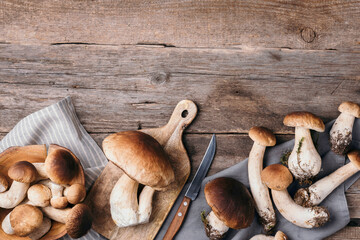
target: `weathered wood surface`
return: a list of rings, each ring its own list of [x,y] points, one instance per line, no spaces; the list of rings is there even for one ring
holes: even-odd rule
[[[193,47],[248,46],[304,48],[309,49],[350,48],[359,44],[360,20],[360,1],[334,0],[329,1],[313,0],[306,1],[252,0],[234,1],[230,0],[220,1],[213,0],[205,1],[166,1],[162,0],[148,1],[135,0],[117,1],[106,0],[88,1],[45,1],[1,0],[0,5],[0,41],[13,43],[32,44],[70,43],[74,42],[104,44],[165,44],[180,47]]]

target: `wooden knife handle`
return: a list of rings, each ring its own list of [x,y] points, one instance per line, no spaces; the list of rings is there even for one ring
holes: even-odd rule
[[[186,215],[188,209],[190,204],[191,199],[185,196],[174,217],[170,225],[167,230],[166,234],[164,236],[163,240],[172,240],[180,228]]]

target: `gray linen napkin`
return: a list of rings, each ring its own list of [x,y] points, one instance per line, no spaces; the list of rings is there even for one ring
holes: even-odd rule
[[[350,220],[347,202],[345,196],[345,190],[349,188],[359,177],[360,173],[357,173],[341,185],[319,205],[327,207],[331,215],[331,219],[327,224],[322,227],[313,229],[306,229],[298,227],[289,222],[282,217],[278,211],[276,211],[278,222],[275,230],[280,230],[286,233],[291,240],[297,240],[302,239],[313,240],[322,239],[333,234],[347,225]],[[231,167],[204,179],[198,198],[191,204],[184,222],[175,239],[186,240],[198,240],[207,239],[203,225],[200,219],[200,214],[203,209],[208,213],[211,209],[207,204],[205,199],[203,190],[206,183],[213,179],[224,176],[231,177],[238,180],[244,184],[249,188],[247,168],[247,159]],[[326,128],[325,132],[318,135],[318,150],[322,158],[322,169],[319,175],[319,179],[334,171],[345,163],[345,157],[336,155],[330,150],[328,138],[329,138],[329,131],[334,121],[326,123]],[[284,153],[293,148],[294,140],[292,140],[267,149],[264,158],[264,167],[268,165],[280,162],[280,158]],[[247,240],[257,234],[262,233],[263,230],[256,217],[252,224],[249,228],[244,229],[237,231],[231,229],[225,239],[242,240]],[[184,195],[188,185],[187,184],[180,195],[157,236],[156,239],[162,239],[175,214]],[[360,149],[360,121],[358,118],[354,124],[353,139],[353,148]],[[290,194],[294,194],[298,187],[294,182],[288,189]],[[216,162],[216,155],[214,160]]]
[[[20,146],[38,144],[47,144],[47,146],[52,143],[58,144],[71,150],[80,160],[85,172],[86,184],[86,188],[89,189],[108,162],[102,151],[82,126],[76,115],[74,107],[69,96],[57,103],[36,112],[22,119],[0,142],[0,152],[12,146]],[[87,235],[78,239],[85,240],[106,239],[91,229]],[[68,235],[60,239],[71,239]]]

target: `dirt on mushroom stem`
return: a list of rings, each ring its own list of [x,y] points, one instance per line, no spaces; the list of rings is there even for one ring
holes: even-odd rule
[[[352,140],[352,134],[350,131],[346,132],[346,135],[344,135],[338,131],[336,135],[336,137],[330,137],[331,149],[334,153],[342,155],[346,154],[350,149],[350,144]]]

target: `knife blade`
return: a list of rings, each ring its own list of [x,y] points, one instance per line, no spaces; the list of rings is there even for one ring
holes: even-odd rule
[[[196,199],[200,190],[202,180],[204,179],[215,155],[216,149],[216,138],[214,133],[206,151],[198,169],[197,170],[195,175],[187,190],[183,199],[173,219],[164,236],[163,240],[172,240],[180,228],[186,215],[188,209],[191,202]]]

